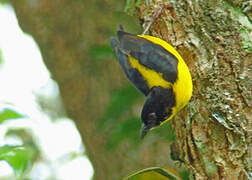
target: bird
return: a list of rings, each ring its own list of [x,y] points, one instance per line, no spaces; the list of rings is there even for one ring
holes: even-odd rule
[[[150,35],[137,35],[124,31],[123,25],[120,25],[117,34],[117,38],[113,37],[110,37],[111,46],[126,76],[139,91],[146,96],[146,100],[143,106],[141,114],[142,127],[141,130],[141,138],[143,139],[150,130],[161,125],[170,120],[188,103],[192,95],[193,86],[190,72],[185,62],[181,56],[172,45],[161,39]]]

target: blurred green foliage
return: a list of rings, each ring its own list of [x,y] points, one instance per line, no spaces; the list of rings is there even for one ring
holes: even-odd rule
[[[87,68],[90,74],[97,76],[101,76],[102,71],[101,71],[103,68],[109,62],[107,61],[112,59],[110,58],[114,56],[114,54],[112,51],[112,49],[109,44],[97,45],[97,44],[95,45],[91,45],[93,46],[89,47],[88,53],[87,53],[89,58],[92,59],[92,63],[89,63]]]
[[[140,141],[139,135],[141,124],[139,117],[134,117],[132,110],[132,106],[142,95],[130,84],[112,93],[111,92],[111,96],[110,102],[104,115],[102,119],[99,120],[99,126],[101,130],[105,130],[109,131],[109,133],[107,141],[106,148],[111,150],[115,148],[127,139],[131,141],[135,144]],[[118,121],[119,117],[123,119],[122,122]]]
[[[10,164],[14,171],[17,178],[20,178],[24,173],[27,169],[31,163],[35,156],[33,149],[27,146],[9,146],[8,145],[0,147],[0,160],[4,160],[8,162]]]
[[[132,85],[128,85],[114,92],[112,92],[110,98],[111,96],[110,102],[104,115],[102,119],[99,120],[99,127],[103,128],[104,129],[110,127],[108,126],[113,126],[118,122],[117,120],[123,113],[132,108],[133,103],[137,100],[142,96]]]
[[[8,162],[13,169],[15,173],[17,179],[18,179],[23,176],[28,167],[32,167],[29,165],[32,164],[32,163],[35,158],[36,152],[34,148],[30,145],[17,146],[11,145],[5,145],[0,147],[0,160],[4,160],[4,161]],[[26,116],[12,109],[8,108],[2,108],[0,112],[0,125],[4,123],[6,120],[17,119],[21,118],[26,117]]]
[[[139,19],[135,18],[137,17],[132,16],[128,13],[123,12],[119,11],[113,11],[113,16],[116,17],[116,24],[112,28],[108,28],[110,29],[110,34],[108,35],[112,36],[110,35],[116,36],[116,31],[118,30],[119,24],[123,25],[124,29],[125,30],[132,33],[137,34],[141,33],[143,31],[142,28],[139,23]]]
[[[136,7],[140,5],[141,1],[142,0],[127,0],[126,3],[125,8],[125,12],[126,12],[131,15],[134,15],[136,11]]]
[[[145,0],[146,7],[147,6],[151,5],[150,4],[150,0]]]
[[[106,44],[102,45],[95,45],[91,47],[90,48],[88,52],[88,56],[93,59],[92,63],[96,64],[98,63],[94,60],[101,60],[110,59],[114,53],[113,53],[110,45]]]
[[[7,4],[8,2],[8,0],[0,0],[0,4]]]
[[[181,176],[183,180],[189,180],[190,178],[190,174],[189,170],[184,170],[180,172],[180,176]]]
[[[26,117],[26,116],[15,111],[9,108],[4,108],[0,110],[0,123],[1,123],[6,120],[15,119],[22,118]]]
[[[107,150],[110,150],[117,147],[118,146],[123,142],[127,142],[125,141],[128,140],[134,143],[135,147],[140,144],[141,139],[140,138],[140,128],[141,126],[140,119],[135,117],[130,117],[132,118],[127,119],[121,123],[117,123],[110,131],[106,145]]]
[[[151,132],[156,133],[157,133],[160,138],[162,138],[166,139],[170,142],[174,142],[176,139],[174,129],[173,130],[171,122],[173,121],[168,121],[168,122],[157,128],[156,128]]]

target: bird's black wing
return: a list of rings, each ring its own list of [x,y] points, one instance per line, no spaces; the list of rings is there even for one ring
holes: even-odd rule
[[[110,38],[111,44],[111,45],[116,55],[118,60],[126,75],[129,80],[134,84],[136,88],[146,96],[149,92],[150,90],[146,82],[138,70],[132,67],[128,59],[128,55],[122,49],[118,40],[113,37]]]
[[[157,72],[162,74],[164,79],[172,83],[173,83],[177,80],[177,76],[178,72],[177,70],[178,60],[174,55],[161,46],[141,37],[119,30],[117,34],[118,34],[118,38],[120,42],[120,46],[122,50],[139,61],[139,63],[150,69],[152,69]]]

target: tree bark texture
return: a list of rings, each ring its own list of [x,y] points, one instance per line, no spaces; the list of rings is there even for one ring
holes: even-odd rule
[[[144,20],[150,18],[154,12],[163,6],[163,12],[151,28],[151,34],[164,39],[176,47],[182,55],[189,66],[192,74],[194,88],[193,97],[190,103],[186,116],[177,116],[173,122],[174,127],[177,139],[175,148],[179,153],[179,159],[183,160],[191,170],[195,179],[246,179],[251,178],[252,164],[252,146],[251,142],[252,118],[251,108],[252,86],[252,20],[252,6],[250,1],[237,1],[233,0],[215,1],[174,0],[166,1],[153,0],[149,7],[145,6],[144,2],[138,6],[138,16]]]
[[[176,136],[175,152],[180,160],[190,168],[193,179],[247,179],[252,171],[251,133],[252,129],[251,118],[252,66],[252,44],[251,40],[252,32],[252,10],[250,1],[226,0],[195,1],[191,0],[169,0],[165,1],[154,0],[150,1],[131,1],[135,8],[132,12],[143,22],[144,27],[157,9],[163,6],[163,11],[151,28],[151,34],[165,40],[174,46],[180,53],[188,65],[192,74],[194,88],[193,97],[188,106],[177,115],[172,121]],[[137,169],[153,166],[171,166],[169,143],[165,135],[168,131],[166,126],[153,131],[144,141],[137,140],[133,142],[128,130],[124,132],[123,141],[114,148],[107,148],[110,135],[123,131],[123,127],[119,127],[128,117],[135,116],[137,127],[134,132],[140,130],[139,111],[144,101],[143,97],[135,96],[137,100],[124,107],[125,101],[121,102],[118,108],[125,109],[123,116],[113,118],[117,120],[107,124],[105,130],[100,128],[100,122],[110,104],[113,103],[113,92],[126,86],[127,82],[117,62],[110,57],[111,60],[96,61],[88,56],[89,50],[98,45],[108,44],[108,38],[116,28],[116,24],[125,20],[114,13],[115,9],[122,9],[122,4],[118,1],[109,2],[101,0],[88,1],[68,0],[57,1],[43,0],[32,1],[24,0],[10,0],[16,12],[20,25],[24,31],[32,35],[40,47],[44,60],[54,79],[58,82],[64,105],[68,114],[75,122],[81,134],[86,148],[86,152],[94,167],[95,171],[94,179],[119,179]],[[138,93],[135,90],[132,94]]]

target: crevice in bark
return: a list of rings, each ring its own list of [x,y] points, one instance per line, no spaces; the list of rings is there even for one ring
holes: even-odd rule
[[[229,66],[230,64],[231,71],[235,80],[236,86],[238,91],[240,95],[240,97],[243,103],[244,104],[248,107],[246,108],[250,108],[249,104],[248,104],[244,95],[243,94],[243,90],[241,88],[239,83],[237,74],[235,70],[231,61],[229,61]]]

